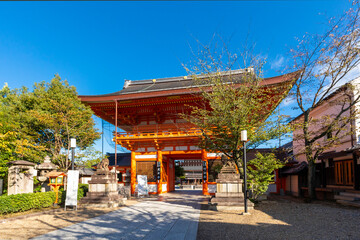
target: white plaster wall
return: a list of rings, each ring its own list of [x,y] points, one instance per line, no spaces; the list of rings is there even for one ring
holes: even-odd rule
[[[88,184],[88,183],[91,179],[91,177],[81,177],[80,179],[80,183],[84,184]]]
[[[177,151],[186,151],[188,149],[187,146],[176,146],[175,149]]]
[[[190,146],[190,150],[200,150],[200,148],[196,146]]]
[[[157,158],[157,154],[151,154],[147,155],[135,155],[135,159],[152,159]]]
[[[202,166],[201,165],[199,166],[182,166],[185,171],[202,171]]]

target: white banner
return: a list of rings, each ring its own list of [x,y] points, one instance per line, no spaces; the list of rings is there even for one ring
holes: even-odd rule
[[[147,176],[145,175],[137,175],[138,189],[138,196],[144,195],[148,195],[148,191]]]
[[[79,175],[79,171],[77,170],[69,170],[67,174],[67,186],[66,195],[65,206],[77,206],[77,197],[78,189]]]

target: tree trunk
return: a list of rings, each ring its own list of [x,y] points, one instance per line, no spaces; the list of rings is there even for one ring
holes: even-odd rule
[[[236,150],[234,151],[233,152],[233,159],[235,163],[236,164],[239,171],[240,177],[242,180],[243,178],[243,158],[240,152],[241,151]]]
[[[309,163],[308,170],[308,194],[310,199],[316,199],[315,188],[315,162],[312,160],[307,162]]]

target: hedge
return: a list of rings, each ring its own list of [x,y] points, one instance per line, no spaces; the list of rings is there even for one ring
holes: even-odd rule
[[[12,195],[4,196],[0,197],[0,215],[11,213],[21,212],[26,211],[32,209],[38,209],[42,208],[51,207],[55,201],[56,197],[55,192],[39,192],[35,193],[28,193]],[[59,191],[59,199],[61,202],[61,194]]]
[[[0,196],[0,215],[12,213],[21,212],[33,209],[39,209],[53,206],[54,201],[55,203],[56,196],[55,192],[51,191],[49,192],[45,192],[27,193],[19,194],[4,196]],[[79,184],[78,193],[78,200],[85,196],[88,190],[88,184]],[[65,203],[66,193],[67,192],[60,189],[58,195],[58,204]]]

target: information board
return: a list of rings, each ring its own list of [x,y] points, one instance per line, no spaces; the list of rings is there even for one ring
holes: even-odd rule
[[[144,195],[148,195],[148,191],[147,176],[145,175],[137,175],[138,189],[137,187],[138,192],[138,196]]]
[[[67,174],[67,186],[66,193],[65,208],[66,210],[66,206],[73,206],[77,207],[77,197],[78,189],[79,175],[79,171],[77,170],[69,170]]]

